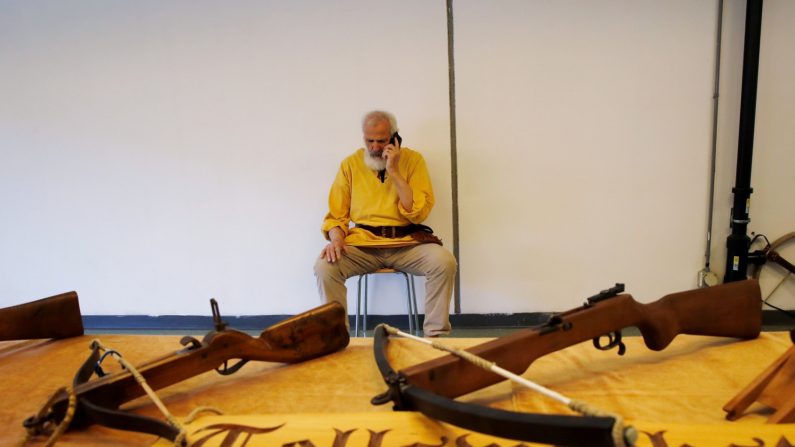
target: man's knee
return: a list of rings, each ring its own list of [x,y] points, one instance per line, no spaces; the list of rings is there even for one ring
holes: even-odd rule
[[[448,276],[455,276],[457,269],[457,261],[450,251],[440,246],[436,245],[437,248],[433,250],[429,259],[433,265],[435,270]]]
[[[457,273],[457,261],[453,254],[448,250],[445,249],[444,252],[446,253],[445,262],[445,269],[453,274]]]
[[[323,258],[318,258],[314,265],[314,273],[317,278],[329,278],[339,274],[339,263],[332,263]]]

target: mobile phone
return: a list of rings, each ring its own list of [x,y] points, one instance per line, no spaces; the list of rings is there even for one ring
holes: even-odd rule
[[[394,133],[393,133],[390,139],[390,144],[396,145],[398,146],[402,145],[402,137],[396,132]]]

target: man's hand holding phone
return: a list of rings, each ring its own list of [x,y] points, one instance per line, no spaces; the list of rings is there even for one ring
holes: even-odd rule
[[[400,156],[400,139],[395,132],[392,137],[389,144],[385,146],[381,156],[386,160],[386,170],[390,175],[394,175],[397,171],[398,164]]]

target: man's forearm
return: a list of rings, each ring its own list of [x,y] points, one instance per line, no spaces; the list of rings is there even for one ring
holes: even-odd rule
[[[399,197],[400,203],[406,211],[411,212],[413,207],[413,191],[411,187],[408,183],[403,177],[399,175],[392,175],[392,182],[396,187]]]
[[[339,227],[334,227],[328,231],[329,240],[333,242],[343,241],[345,237],[345,234],[343,230]]]

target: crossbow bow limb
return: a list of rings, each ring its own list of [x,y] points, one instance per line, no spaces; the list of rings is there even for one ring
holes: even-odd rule
[[[547,323],[527,329],[472,347],[468,351],[516,374],[522,374],[534,360],[542,356],[591,339],[596,348],[604,350],[617,348],[620,355],[625,352],[620,330],[632,326],[639,327],[646,346],[653,350],[662,350],[679,334],[721,336],[748,339],[757,338],[761,329],[760,291],[757,280],[745,280],[713,287],[670,294],[653,303],[641,304],[623,292],[623,285],[619,284],[588,299],[583,306],[552,316]],[[375,330],[374,353],[376,363],[389,389],[373,399],[373,405],[393,401],[395,410],[416,410],[432,418],[486,434],[525,441],[559,445],[578,446],[614,447],[619,446],[612,434],[616,419],[612,417],[560,415],[512,412],[459,402],[455,398],[498,382],[504,379],[450,354],[395,372],[387,358],[388,335],[384,327]],[[606,345],[599,342],[605,334],[608,338]]]

